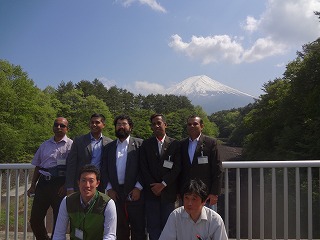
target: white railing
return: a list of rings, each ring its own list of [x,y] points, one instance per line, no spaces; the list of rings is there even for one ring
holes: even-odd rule
[[[310,239],[319,238],[320,219],[320,203],[319,199],[320,191],[320,159],[310,161],[245,161],[223,162],[224,172],[224,192],[220,197],[218,211],[223,217],[230,238],[243,239],[287,239],[291,238],[300,239],[305,238]],[[0,190],[1,194],[0,203],[0,239],[29,239],[29,233],[28,198],[25,193],[27,191],[30,172],[35,167],[30,164],[0,164]],[[294,204],[294,211],[290,210]]]
[[[223,166],[225,169],[225,195],[224,220],[230,236],[230,216],[232,215],[230,209],[232,207],[230,199],[230,173],[234,173],[235,195],[235,212],[232,213],[236,216],[234,238],[239,239],[243,238],[248,239],[258,238],[263,239],[287,239],[292,238],[299,239],[306,238],[310,239],[319,238],[320,216],[319,208],[320,204],[319,196],[320,190],[319,186],[320,172],[320,160],[306,161],[246,161],[224,162]],[[295,212],[289,211],[289,205],[294,205],[291,201],[295,201]],[[300,193],[302,189],[307,192],[307,196],[302,197]],[[307,204],[306,208],[301,202],[302,198],[307,200]],[[307,217],[302,219],[301,213],[305,213],[307,210]],[[313,209],[313,203],[317,204],[317,213]],[[306,179],[302,178],[305,175],[300,173],[306,170]],[[266,212],[270,215],[271,208],[271,217],[267,220]],[[247,221],[242,221],[241,215],[244,215]],[[241,233],[242,231],[247,232],[244,238]],[[282,190],[279,190],[279,185],[277,182],[281,183]],[[317,231],[317,236],[313,236],[313,231]],[[272,228],[265,229],[268,224]],[[240,194],[243,189],[246,194]],[[258,199],[258,205],[253,199]],[[258,229],[258,234],[252,232]],[[270,199],[271,193],[271,202],[265,202]],[[294,224],[289,227],[289,222]],[[313,187],[314,182],[317,188]],[[287,183],[291,179],[291,184]],[[245,185],[240,184],[245,181]],[[267,186],[272,186],[268,190]],[[244,208],[246,211],[240,211]],[[278,215],[282,215],[281,219]],[[292,180],[292,175],[295,175]],[[256,216],[254,219],[253,214]],[[307,227],[307,230],[303,229]]]

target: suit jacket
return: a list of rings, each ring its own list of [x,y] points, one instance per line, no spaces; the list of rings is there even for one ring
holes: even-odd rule
[[[182,190],[184,186],[190,179],[194,179],[196,178],[201,180],[207,185],[209,194],[219,195],[221,193],[222,179],[222,164],[219,155],[217,147],[217,140],[201,134],[195,151],[193,159],[192,164],[190,162],[190,158],[188,153],[189,139],[190,138],[186,138],[181,141],[181,154],[182,166],[181,177],[179,182],[181,194],[183,193]],[[198,158],[202,156],[203,151],[203,156],[207,156],[209,162],[204,164],[199,164]]]
[[[177,180],[181,169],[180,149],[180,145],[178,141],[172,138],[165,136],[164,142],[160,153],[159,153],[157,140],[154,136],[144,141],[142,145],[141,160],[140,162],[145,191],[146,199],[158,199],[164,202],[175,202],[177,196],[178,190]],[[167,185],[162,191],[160,197],[154,195],[149,184],[154,183],[161,183],[163,180]],[[164,161],[169,159],[170,155],[170,161],[173,161],[173,165],[171,169],[164,167]]]
[[[142,185],[141,181],[139,165],[140,147],[143,140],[138,138],[130,137],[128,146],[127,151],[127,157],[125,173],[125,180],[123,188],[123,191],[120,190],[119,185],[116,164],[116,160],[117,140],[115,140],[109,144],[104,148],[103,155],[101,173],[101,177],[102,185],[105,189],[108,182],[112,185],[112,189],[116,191],[120,197],[127,197],[128,195],[133,189],[138,181]]]
[[[92,155],[91,138],[91,134],[89,133],[84,135],[76,137],[73,142],[70,152],[67,158],[66,182],[66,188],[74,188],[75,191],[79,190],[78,189],[78,183],[77,185],[78,177],[78,173],[81,167],[87,164],[91,164]],[[111,142],[113,140],[109,138],[104,136],[102,137],[102,142],[103,146],[104,146]],[[101,188],[98,189],[101,190]],[[103,152],[103,147],[102,150]]]

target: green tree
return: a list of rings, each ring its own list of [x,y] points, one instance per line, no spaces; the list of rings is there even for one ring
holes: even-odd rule
[[[21,67],[13,65],[6,61],[0,59],[0,114],[1,124],[0,133],[2,137],[0,140],[1,151],[0,149],[0,158],[2,162],[15,162],[30,161],[32,156],[41,143],[52,135],[52,124],[56,114],[56,110],[51,107],[51,101],[50,96],[47,95],[35,86],[33,81],[29,79],[27,73],[23,71]],[[10,136],[15,140],[9,140]]]

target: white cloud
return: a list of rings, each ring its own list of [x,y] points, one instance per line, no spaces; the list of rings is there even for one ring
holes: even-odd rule
[[[255,19],[255,18],[251,16],[247,16],[246,23],[242,25],[242,28],[247,31],[249,32],[253,32],[257,30],[260,23],[260,21]]]
[[[102,83],[103,83],[104,86],[108,89],[111,87],[116,85],[116,81],[108,79],[109,78],[103,77],[98,77],[98,80]]]
[[[270,37],[275,41],[280,41],[288,44],[289,45],[301,45],[314,40],[320,35],[320,25],[317,17],[315,16],[314,11],[320,11],[320,0],[283,0],[279,1],[275,0],[268,0],[265,11],[261,15],[259,19],[256,19],[250,16],[247,17],[246,25],[242,27],[251,33],[254,30],[268,37]]]
[[[208,37],[200,37],[192,36],[190,43],[183,42],[181,37],[178,35],[173,35],[172,40],[168,45],[178,52],[181,52],[192,59],[200,60],[204,64],[214,63],[220,61],[224,61],[232,63],[237,64],[244,62],[252,62],[260,60],[267,57],[284,53],[286,51],[286,47],[284,44],[275,42],[270,38],[261,38],[256,41],[250,49],[246,50],[243,48],[241,42],[237,41],[238,38],[232,38],[227,35],[219,35]]]
[[[165,87],[159,84],[155,83],[151,83],[144,81],[136,81],[133,86],[127,85],[129,86],[125,86],[125,89],[130,89],[130,91],[136,94],[138,94],[147,95],[152,93],[155,94],[164,94],[165,92]]]
[[[153,10],[161,12],[166,13],[166,9],[159,4],[156,0],[116,0],[116,2],[120,2],[123,6],[128,7],[135,2],[139,2],[140,4],[149,6]]]
[[[192,36],[191,42],[187,43],[183,42],[181,37],[177,34],[172,36],[172,40],[169,44],[170,47],[179,52],[181,52],[193,59],[200,59],[203,64],[207,64],[218,61],[222,60],[229,61],[234,63],[238,63],[242,60],[240,60],[241,53],[243,53],[243,49],[240,43],[226,35],[219,35],[206,37],[202,37]]]
[[[252,47],[244,52],[242,57],[242,61],[247,62],[254,62],[265,58],[271,56],[282,54],[286,52],[286,48],[287,48],[285,44],[274,42],[270,37],[268,38],[260,38],[256,41]]]
[[[232,37],[228,35],[217,35],[204,37],[202,36],[192,36],[191,41],[187,42],[183,41],[181,37],[176,34],[172,36],[169,46],[178,52],[180,52],[194,60],[198,60],[205,64],[213,63],[223,61],[238,64],[244,62],[253,62],[261,60],[268,57],[284,54],[291,49],[297,49],[303,44],[316,40],[320,35],[320,27],[319,20],[313,11],[320,11],[320,0],[268,0],[265,11],[257,18],[248,15],[244,23],[239,26],[251,35]],[[244,45],[250,44],[252,40],[252,45],[245,49]]]

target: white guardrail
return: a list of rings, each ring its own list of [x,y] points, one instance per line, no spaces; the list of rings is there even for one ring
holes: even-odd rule
[[[299,161],[243,161],[223,162],[224,172],[224,185],[223,194],[219,197],[218,212],[223,217],[230,239],[311,239],[320,238],[320,202],[319,198],[320,192],[320,160],[303,160]],[[26,194],[29,184],[30,173],[35,168],[30,164],[0,164],[0,190],[1,194],[0,203],[0,239],[34,239],[29,226],[29,200]]]

